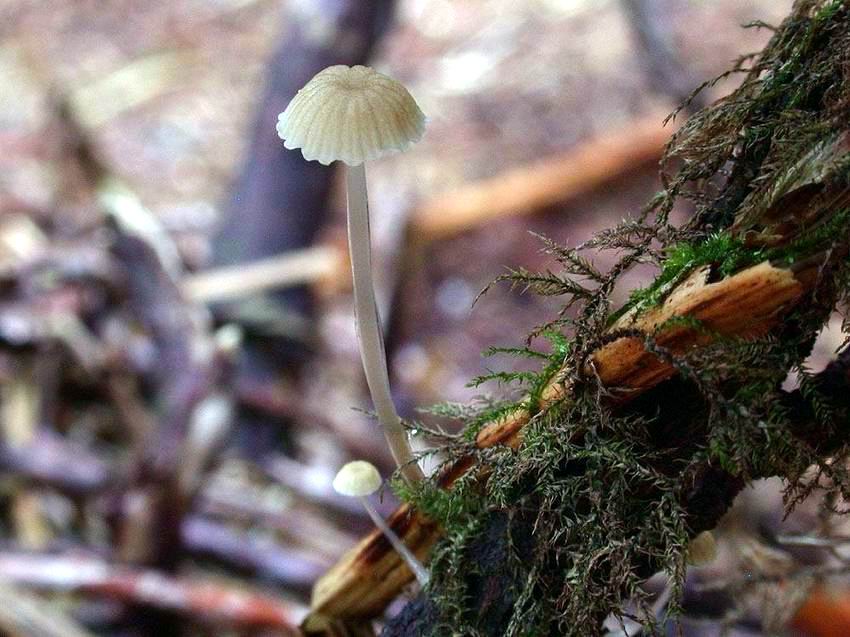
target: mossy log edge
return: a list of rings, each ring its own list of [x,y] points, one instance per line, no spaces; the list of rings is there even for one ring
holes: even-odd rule
[[[712,283],[710,266],[700,267],[672,291],[663,304],[638,316],[624,315],[609,329],[612,335],[622,332],[627,334],[600,347],[591,358],[588,371],[595,373],[617,402],[626,402],[673,375],[675,368],[645,349],[645,339],[637,334],[653,335],[656,345],[676,354],[704,345],[718,337],[755,337],[765,333],[814,286],[820,264],[816,262],[795,271],[774,266],[767,261]],[[386,607],[413,578],[411,572],[379,531],[374,530],[348,552],[314,586],[310,614],[302,625],[307,632],[322,631],[328,620],[369,619],[380,615]],[[439,526],[405,503],[397,509],[388,520],[389,525],[420,559],[425,559],[440,535]],[[515,447],[520,443],[523,428],[533,416],[526,408],[519,409],[484,426],[477,436],[476,443],[481,449],[502,444]],[[561,374],[556,374],[542,393],[536,408],[540,411],[569,396],[569,388],[564,386]],[[473,465],[470,459],[458,461],[440,476],[440,485],[447,489]],[[694,319],[686,322],[670,321],[679,317]]]

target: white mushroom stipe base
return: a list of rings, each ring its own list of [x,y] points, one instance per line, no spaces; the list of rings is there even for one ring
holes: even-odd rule
[[[404,150],[420,139],[424,131],[424,116],[413,98],[400,83],[367,67],[337,65],[324,69],[302,88],[279,117],[277,131],[287,149],[300,148],[305,159],[327,164],[339,160],[349,166],[346,177],[349,249],[351,258],[357,331],[366,379],[378,419],[383,428],[391,452],[404,477],[410,481],[421,480],[423,475],[412,452],[408,438],[391,396],[386,359],[372,276],[367,187],[364,162],[394,152]]]
[[[422,587],[427,586],[429,579],[428,571],[388,525],[373,506],[367,497],[380,488],[382,480],[376,467],[368,462],[359,460],[347,463],[339,471],[333,481],[333,488],[339,493],[346,496],[358,498],[374,523],[381,531],[410,568]]]

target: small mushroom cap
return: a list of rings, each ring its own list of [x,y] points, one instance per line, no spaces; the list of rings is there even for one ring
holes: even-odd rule
[[[358,460],[347,463],[339,470],[332,484],[335,491],[346,496],[364,496],[372,494],[379,489],[382,483],[381,477],[376,467],[367,461]]]
[[[421,139],[424,132],[425,117],[413,98],[402,84],[365,66],[335,65],[322,70],[298,92],[278,119],[277,131],[287,149],[300,148],[305,160],[316,160],[325,165],[339,159],[349,165],[357,165],[396,151],[402,151]]]

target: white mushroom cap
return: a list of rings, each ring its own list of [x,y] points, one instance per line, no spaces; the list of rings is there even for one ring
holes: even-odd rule
[[[413,98],[402,84],[365,66],[335,65],[322,70],[298,92],[278,119],[277,131],[288,149],[300,148],[305,160],[316,160],[325,165],[339,159],[349,165],[357,165],[395,151],[402,151],[421,139],[424,132],[425,117]]]
[[[332,483],[334,490],[345,496],[364,496],[372,494],[379,489],[382,483],[381,477],[376,467],[367,461],[357,460],[345,464],[338,472]]]

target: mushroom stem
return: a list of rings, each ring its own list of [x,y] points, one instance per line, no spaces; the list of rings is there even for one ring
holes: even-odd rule
[[[410,567],[419,583],[423,588],[428,584],[429,578],[429,572],[415,556],[412,552],[400,539],[397,535],[387,524],[366,496],[358,496],[361,502],[374,523],[385,536],[394,548]]]
[[[415,459],[405,430],[394,405],[390,391],[386,358],[372,276],[369,219],[365,165],[361,164],[347,168],[347,195],[348,237],[352,271],[356,324],[361,356],[368,386],[378,419],[382,427],[392,455],[403,475],[409,481],[420,481],[424,476]]]

